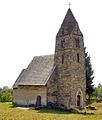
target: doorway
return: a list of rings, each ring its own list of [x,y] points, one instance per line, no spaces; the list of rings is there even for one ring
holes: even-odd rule
[[[77,95],[77,105],[79,108],[81,103],[81,99],[80,95]]]
[[[41,105],[41,96],[37,96],[36,103],[36,107],[40,107]]]

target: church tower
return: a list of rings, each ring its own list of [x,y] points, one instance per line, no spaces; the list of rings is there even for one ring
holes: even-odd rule
[[[85,59],[84,46],[83,35],[79,28],[79,26],[70,8],[69,8],[64,19],[62,24],[56,36],[56,43],[55,50],[54,63],[56,67],[57,71],[57,90],[58,88],[57,102],[60,104],[62,104],[68,108],[68,109],[71,108],[75,107],[80,108],[85,106],[86,81],[85,74]]]

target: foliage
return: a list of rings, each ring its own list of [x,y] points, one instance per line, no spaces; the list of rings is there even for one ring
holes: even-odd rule
[[[91,60],[90,55],[89,56],[87,51],[86,53],[86,47],[85,49],[85,60],[86,74],[86,92],[89,97],[92,95],[94,88],[93,82],[94,76],[93,77],[94,70],[93,72],[91,62],[90,58]]]
[[[98,84],[98,86],[94,88],[93,96],[98,100],[102,100],[102,85],[100,84]]]
[[[4,88],[0,88],[0,101],[3,102],[8,102],[12,101],[12,89],[11,89],[7,86],[2,87]]]

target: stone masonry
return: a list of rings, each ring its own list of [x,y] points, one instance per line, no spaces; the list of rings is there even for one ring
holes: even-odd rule
[[[86,86],[85,69],[85,62],[84,45],[83,36],[80,30],[77,22],[72,13],[70,9],[69,9],[67,13],[59,31],[56,37],[56,41],[55,56],[55,66],[56,64],[58,74],[57,79],[58,96],[57,99],[58,103],[63,104],[68,108],[77,107],[84,107],[85,103],[85,94]],[[79,103],[81,105],[78,105],[78,101]]]

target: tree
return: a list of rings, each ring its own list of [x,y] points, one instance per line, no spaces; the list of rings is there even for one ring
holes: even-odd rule
[[[99,83],[97,87],[94,88],[93,96],[98,100],[102,100],[102,85]]]
[[[98,88],[102,88],[102,86],[99,82],[98,87]]]
[[[91,96],[94,90],[93,80],[94,78],[93,74],[94,72],[92,68],[92,65],[90,60],[91,59],[89,54],[88,56],[88,52],[86,52],[86,47],[85,50],[85,61],[86,75],[86,92],[89,97]]]
[[[1,98],[1,102],[11,102],[12,100],[12,96],[10,92],[6,91],[4,93],[3,91]]]
[[[8,102],[12,101],[12,89],[11,89],[7,86],[2,87],[4,88],[0,88],[0,102]]]

